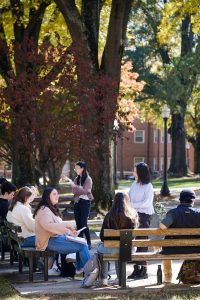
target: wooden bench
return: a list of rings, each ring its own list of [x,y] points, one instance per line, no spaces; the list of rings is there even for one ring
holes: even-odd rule
[[[154,247],[158,248],[167,247],[181,247],[200,246],[200,233],[200,229],[196,228],[184,228],[180,229],[169,229],[165,230],[157,229],[138,229],[118,230],[104,229],[104,237],[108,239],[104,241],[104,246],[108,248],[119,248],[119,254],[103,254],[102,259],[106,261],[119,261],[119,285],[126,288],[126,263],[132,261],[143,261],[166,260],[196,260],[200,259],[200,253],[184,254],[167,254],[167,255],[159,253],[159,251],[147,252],[140,252],[132,254],[132,247]],[[165,236],[173,236],[175,239],[164,239]],[[150,237],[147,239],[141,238],[143,237]],[[139,239],[135,239],[135,237],[139,237]],[[182,235],[182,238],[177,237]],[[190,235],[190,238],[186,237]]]
[[[44,259],[44,280],[48,282],[48,257],[53,256],[56,254],[52,251],[47,251],[49,250],[41,251],[37,250],[34,248],[23,248],[22,246],[24,239],[18,235],[21,231],[22,231],[20,226],[17,226],[7,221],[4,221],[7,231],[10,242],[11,252],[12,253],[17,252],[18,254],[19,270],[20,274],[22,272],[23,264],[23,260],[25,257],[28,258],[29,264],[29,281],[33,281],[34,264],[34,260],[40,258],[38,257],[43,257]],[[13,256],[11,253],[11,258]]]

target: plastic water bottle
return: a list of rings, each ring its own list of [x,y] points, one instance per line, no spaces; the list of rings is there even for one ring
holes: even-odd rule
[[[161,265],[158,265],[157,276],[157,284],[160,285],[162,284],[162,272]]]

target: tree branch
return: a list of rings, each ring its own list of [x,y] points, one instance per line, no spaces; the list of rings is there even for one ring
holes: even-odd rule
[[[89,46],[91,51],[91,56],[93,63],[93,64],[97,70],[99,69],[98,56],[98,48],[99,28],[99,15],[100,9],[99,0],[92,0],[94,1],[88,0],[83,0],[82,3],[82,17],[84,22],[87,29],[87,33]]]
[[[112,5],[110,18],[107,37],[106,44],[104,50],[102,59],[101,68],[103,71],[114,79],[119,83],[120,77],[121,61],[125,44],[125,40],[128,18],[131,9],[132,1],[130,0],[113,0]]]

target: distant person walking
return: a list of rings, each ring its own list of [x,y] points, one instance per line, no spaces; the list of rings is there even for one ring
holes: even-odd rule
[[[136,165],[134,169],[133,173],[135,180],[130,189],[129,194],[130,200],[133,206],[138,213],[139,217],[139,228],[149,228],[150,226],[151,215],[154,213],[153,202],[154,194],[153,187],[150,181],[150,174],[148,166],[146,163],[141,162]],[[135,280],[148,278],[147,269],[147,261],[141,262],[135,262],[134,269],[131,275],[128,276],[128,279],[133,279]],[[146,247],[139,247],[136,252],[147,252],[148,248]]]
[[[91,190],[92,192],[92,187],[93,183],[92,180],[87,171],[87,166],[85,162],[83,161],[78,161],[75,165],[75,169],[74,169],[77,175],[77,176],[72,184],[72,191],[74,195],[75,202],[74,207],[74,213],[77,229],[78,230],[84,227],[87,227],[78,235],[83,238],[83,234],[85,235],[89,249],[91,249],[91,241],[90,232],[88,226],[88,219],[90,211],[91,205],[91,201],[94,199]]]

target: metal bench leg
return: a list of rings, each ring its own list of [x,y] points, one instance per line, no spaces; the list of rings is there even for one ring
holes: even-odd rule
[[[119,262],[119,285],[124,288],[126,288],[126,262]]]
[[[4,244],[2,240],[1,242],[1,259],[4,260],[5,258]]]
[[[22,273],[22,271],[23,265],[22,267],[23,263],[23,259],[22,255],[18,254],[19,266],[19,272]]]
[[[14,253],[12,249],[10,249],[10,265],[13,265],[14,263]]]
[[[48,281],[48,256],[44,256],[44,281]]]
[[[29,256],[29,281],[32,282],[33,282],[33,256],[31,256],[33,255]]]

